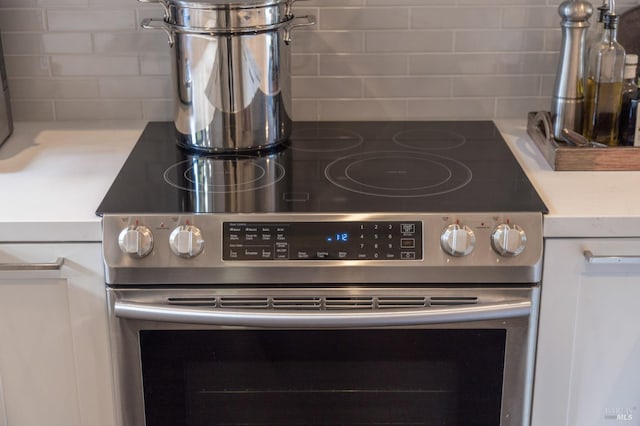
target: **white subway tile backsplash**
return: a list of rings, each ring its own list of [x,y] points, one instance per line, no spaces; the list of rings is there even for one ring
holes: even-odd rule
[[[552,7],[514,7],[504,8],[503,17],[503,28],[554,28],[559,27],[561,18],[559,17],[557,5]]]
[[[343,55],[322,55],[319,62],[320,74],[330,76],[358,76],[381,75],[404,75],[408,73],[408,57],[404,55],[356,54],[351,55],[345,54]]]
[[[39,0],[0,0],[0,8],[8,9],[9,8],[31,8],[39,6]]]
[[[362,97],[362,81],[360,78],[340,77],[294,77],[292,80],[292,93],[295,98],[358,98]]]
[[[551,104],[549,97],[532,98],[528,97],[526,98],[506,98],[498,99],[497,102],[496,115],[506,118],[520,118],[527,117],[527,114],[532,111],[546,111],[550,110]]]
[[[88,33],[46,33],[42,35],[43,53],[56,54],[91,54],[93,50],[91,35]]]
[[[362,6],[365,4],[365,0],[305,0],[304,4],[307,6],[330,7],[341,6],[339,7]],[[388,7],[388,2],[386,4]]]
[[[70,79],[46,79],[24,78],[9,79],[10,91],[12,98],[17,99],[62,99],[85,98],[97,98],[99,95],[97,79],[80,79],[76,78]]]
[[[113,10],[61,9],[48,10],[47,17],[47,23],[49,31],[84,31],[129,30],[137,28],[137,24],[135,21],[135,12],[133,9]]]
[[[109,0],[109,7],[131,7],[137,3],[135,0]],[[92,7],[105,7],[105,0],[88,0],[89,6]]]
[[[526,53],[502,53],[430,54],[418,54],[410,56],[410,74],[459,74],[470,75],[503,74],[517,75],[528,74],[547,74],[556,72],[557,60],[557,54],[540,52]]]
[[[383,77],[379,78],[364,78],[364,96],[368,98],[389,98],[402,97],[406,98],[425,97],[447,97],[452,95],[452,79],[447,77]]]
[[[529,6],[553,4],[555,3],[557,7],[557,5],[564,0],[456,0],[457,4],[461,6],[472,5],[481,5],[485,4],[490,5],[508,6],[519,5],[525,5]]]
[[[50,8],[69,7],[87,7],[89,4],[89,0],[27,0],[32,2],[36,5],[42,7]]]
[[[393,3],[396,7],[403,6],[415,6],[438,5],[448,5],[455,4],[455,1],[449,0],[394,0]],[[389,6],[389,0],[366,0],[366,6]]]
[[[65,121],[81,119],[84,120],[111,120],[134,119],[143,119],[142,106],[142,101],[125,100],[123,101],[103,100],[87,101],[80,100],[76,101],[58,100],[55,103],[55,111],[56,119]]]
[[[548,109],[554,83],[561,37],[557,9],[561,0],[309,0],[294,3],[296,16],[316,15],[316,26],[294,30],[290,47],[294,120],[434,119],[524,117],[529,110]],[[171,120],[173,115],[172,54],[165,32],[140,29],[140,21],[145,18],[162,19],[162,6],[131,0],[0,0],[0,22],[16,120],[51,120],[137,118],[152,120]],[[618,5],[620,12],[637,5],[639,0],[619,0]]]
[[[55,55],[51,57],[52,69],[53,76],[130,76],[139,74],[139,62],[137,56],[79,56]]]
[[[449,52],[453,51],[454,36],[454,31],[415,30],[413,31],[369,31],[365,33],[365,48],[366,52],[379,53],[385,52],[389,53],[400,52]]]
[[[292,119],[298,121],[319,121],[318,110],[318,105],[316,101],[298,99],[294,99],[292,103]]]
[[[537,96],[540,92],[541,78],[538,76],[464,76],[453,78],[453,97],[478,97],[501,96]]]
[[[144,53],[157,52],[167,52],[169,49],[167,39],[167,35],[163,32],[149,32],[138,31],[134,32],[98,33],[93,35],[94,50],[98,54],[110,54],[133,53],[146,52]]]
[[[51,121],[55,120],[54,108],[52,100],[38,101],[12,99],[11,102],[12,116],[14,121]]]
[[[495,117],[495,100],[492,98],[451,98],[447,99],[441,98],[432,98],[434,99],[414,100],[408,101],[408,118],[412,120],[435,119],[489,119]]]
[[[488,7],[466,7],[465,8],[453,7],[439,8],[441,7],[416,7],[411,10],[410,28],[415,29],[443,29],[498,28],[501,22],[500,9],[496,7]]]
[[[332,120],[341,121],[354,120],[358,121],[367,120],[397,120],[406,118],[406,101],[381,99],[355,100],[348,99],[346,100],[326,100],[318,101],[318,119],[324,121]]]
[[[555,75],[550,75],[552,76],[543,76],[542,79],[542,84],[541,95],[544,96],[551,97],[553,93],[553,91],[555,84],[556,79]]]
[[[36,33],[31,34],[29,33],[5,33],[3,36],[4,53],[9,55],[14,54],[38,54],[43,53],[42,34]]]
[[[545,50],[550,51],[559,51],[561,47],[562,36],[560,31],[554,31],[548,30],[550,31],[545,31],[544,36],[544,40]]]
[[[364,43],[364,33],[356,31],[301,31],[293,33],[291,42],[292,52],[299,53],[349,53],[362,52]]]
[[[164,13],[164,9],[157,4],[148,4],[140,3],[138,8],[136,8],[136,21],[139,25],[143,19],[154,19],[159,20],[163,19]]]
[[[544,42],[544,31],[528,30],[523,31],[519,30],[480,30],[474,31],[472,30],[456,31],[455,52],[494,52],[498,51],[503,52],[539,51],[543,50]]]
[[[0,28],[3,31],[32,31],[43,30],[45,29],[44,18],[42,9],[0,9]]]
[[[99,98],[120,98],[137,99],[160,98],[168,99],[172,97],[173,90],[170,77],[153,77],[146,76],[142,77],[133,77],[125,78],[121,77],[115,78],[101,78],[98,83],[99,89]]]
[[[318,55],[312,54],[293,54],[291,57],[291,69],[292,75],[297,76],[305,76],[318,75]]]
[[[336,8],[320,9],[319,20],[321,30],[330,29],[352,30],[381,29],[407,29],[409,26],[409,10],[405,8],[399,8],[389,7],[387,8]]]
[[[90,54],[92,50],[91,34],[67,33],[13,33],[9,32],[4,35],[5,54],[25,55],[60,53],[67,53]]]
[[[5,63],[8,76],[31,77],[49,77],[51,73],[49,58],[45,56],[18,56],[8,55],[5,59]]]
[[[174,102],[170,99],[161,100],[163,99],[151,99],[147,100],[143,100],[143,119],[150,121],[172,121],[174,118]]]
[[[172,59],[168,51],[164,54],[144,54],[140,56],[140,65],[141,75],[171,75],[171,65]]]

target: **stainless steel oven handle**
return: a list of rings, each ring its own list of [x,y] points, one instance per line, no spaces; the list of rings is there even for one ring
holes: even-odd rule
[[[443,307],[424,309],[354,312],[338,312],[328,311],[309,313],[286,311],[276,311],[216,310],[188,307],[179,307],[123,301],[116,301],[114,309],[116,317],[127,319],[174,323],[209,325],[275,328],[305,328],[324,327],[337,328],[408,326],[496,320],[528,316],[531,311],[531,301],[524,300],[516,302],[469,306]]]

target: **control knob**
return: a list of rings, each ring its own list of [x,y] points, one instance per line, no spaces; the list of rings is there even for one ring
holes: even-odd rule
[[[527,239],[525,231],[517,225],[501,224],[496,227],[492,233],[491,238],[491,243],[492,247],[500,256],[511,257],[519,255],[524,249],[526,245]]]
[[[440,240],[441,246],[444,251],[450,255],[458,257],[469,255],[473,250],[475,245],[476,239],[475,235],[472,229],[465,225],[451,224],[443,231]]]
[[[121,231],[119,235],[118,242],[120,248],[122,252],[136,258],[142,258],[148,255],[153,250],[153,236],[150,229],[143,225],[131,225]]]
[[[171,250],[177,255],[182,257],[191,258],[200,254],[204,247],[204,240],[200,229],[192,225],[182,225],[175,228],[171,233],[169,242]]]

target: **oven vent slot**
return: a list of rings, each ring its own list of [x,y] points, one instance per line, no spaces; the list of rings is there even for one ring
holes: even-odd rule
[[[219,308],[229,308],[252,309],[265,309],[269,307],[269,299],[266,297],[221,297],[219,303]]]
[[[425,297],[416,296],[412,297],[378,297],[378,307],[381,309],[392,309],[421,308],[427,306],[427,301]]]
[[[200,297],[194,297],[192,298],[186,297],[182,298],[168,298],[167,301],[168,305],[186,306],[199,307],[212,307],[212,308],[217,306],[217,302],[216,298]]]
[[[374,309],[374,301],[373,297],[325,297],[325,307],[327,310],[334,309]]]
[[[319,297],[272,297],[272,305],[273,309],[303,310],[317,310],[321,309],[322,305],[322,299]]]
[[[474,305],[478,304],[478,298],[471,296],[453,296],[449,297],[445,296],[434,296],[430,298],[430,306],[446,306],[469,305]]]

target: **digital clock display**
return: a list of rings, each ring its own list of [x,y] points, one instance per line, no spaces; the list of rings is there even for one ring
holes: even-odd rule
[[[336,242],[340,242],[345,243],[349,241],[349,233],[344,232],[342,233],[338,233],[331,235],[326,238],[326,241],[329,243]]]

